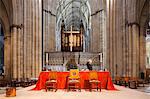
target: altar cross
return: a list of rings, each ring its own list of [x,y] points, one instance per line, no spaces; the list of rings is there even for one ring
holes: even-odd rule
[[[74,40],[73,42],[73,33],[81,33],[78,31],[73,31],[72,26],[71,24],[71,30],[70,31],[66,31],[63,33],[69,33],[70,34],[69,39],[69,41],[70,45],[69,43],[70,49],[71,53],[72,52],[73,44]]]

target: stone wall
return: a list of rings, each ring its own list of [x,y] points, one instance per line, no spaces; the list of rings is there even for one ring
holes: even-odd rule
[[[145,17],[143,12],[147,12],[145,7],[148,1],[149,0],[88,0],[91,8],[91,23],[90,37],[88,40],[90,43],[86,51],[89,52],[103,52],[104,56],[104,64],[109,70],[112,76],[130,76],[137,77],[141,71],[145,71],[145,39],[144,34],[145,28],[144,28],[147,17]],[[43,0],[43,8],[49,12],[43,11],[43,19],[42,18],[42,0],[12,0],[12,8],[8,6],[11,0],[2,0],[0,3],[3,6],[0,6],[0,20],[3,24],[5,32],[5,39],[4,43],[5,43],[4,49],[5,59],[4,61],[6,73],[6,78],[26,78],[37,77],[42,69],[42,20],[43,20],[43,48],[44,46],[43,52],[56,52],[56,41],[55,37],[56,25],[56,18],[55,16],[57,12],[57,7],[59,4],[58,0]]]
[[[143,71],[144,71],[145,65],[145,39],[144,34],[142,28],[145,26],[140,26],[140,22],[139,21],[144,19],[140,19],[140,14],[139,14],[145,1],[135,0],[108,0],[107,3],[107,48],[107,62],[106,62],[109,69],[110,70],[113,77],[116,76],[122,76],[139,77],[139,73]]]
[[[11,52],[12,74],[12,78],[16,78],[20,79],[21,78],[25,78],[38,77],[39,74],[42,69],[42,62],[41,64],[42,58],[42,27],[41,23],[42,18],[41,9],[41,0],[13,0],[13,15],[14,19],[13,20],[13,24],[11,27]]]

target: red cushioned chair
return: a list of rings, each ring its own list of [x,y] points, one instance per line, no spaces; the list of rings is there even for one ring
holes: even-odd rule
[[[57,90],[57,72],[55,71],[50,71],[49,73],[49,77],[45,84],[45,85],[46,93],[48,89],[55,89],[55,93]]]
[[[96,71],[90,71],[89,74],[89,81],[90,87],[90,91],[93,91],[91,90],[96,88],[97,90],[97,92],[99,88],[101,92],[101,81],[98,80],[98,75]]]

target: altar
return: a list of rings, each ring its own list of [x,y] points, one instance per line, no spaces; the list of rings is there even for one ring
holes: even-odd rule
[[[103,89],[112,90],[116,90],[114,86],[109,72],[105,71],[101,72],[98,71],[97,74],[98,72],[98,78],[101,82],[101,88]],[[40,90],[45,89],[45,82],[47,81],[49,74],[49,72],[48,71],[44,71],[40,73],[38,80],[36,84],[36,87],[31,90]],[[69,72],[57,72],[57,79],[58,83],[57,85],[58,89],[66,89],[67,85],[67,77],[69,76]],[[88,89],[89,87],[88,83],[89,77],[89,71],[80,71],[80,80],[81,88],[84,89]]]

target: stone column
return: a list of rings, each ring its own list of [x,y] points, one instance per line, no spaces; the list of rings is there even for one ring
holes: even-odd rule
[[[104,32],[103,37],[103,64],[104,68],[107,68],[107,45],[108,47],[107,43],[107,39],[106,26],[106,12],[103,11],[102,19],[103,25],[103,34]]]
[[[132,52],[132,33],[131,35],[132,31],[132,26],[130,24],[128,27],[128,32],[129,36],[128,34],[129,42],[129,64],[128,68],[129,76],[131,76],[131,72],[132,60],[132,54],[131,56]]]
[[[30,42],[30,38],[29,40],[30,36],[30,19],[31,21],[30,16],[31,13],[30,12],[31,7],[30,9],[30,0],[26,0],[26,9],[25,7],[26,11],[26,15],[25,20],[26,18],[26,30],[25,28],[26,32],[25,33],[26,37],[26,41],[23,43],[26,43],[26,49],[25,47],[26,51],[26,58],[25,56],[26,60],[26,63],[25,61],[26,67],[25,65],[26,69],[26,73],[24,74],[26,74],[26,78],[24,79],[29,78],[30,72],[29,74],[30,68],[30,51],[29,53],[30,49],[30,44],[29,46]]]
[[[136,56],[136,65],[137,63],[136,67],[137,65],[136,70],[136,77],[140,76],[139,75],[139,71],[140,61],[139,51],[140,51],[139,47],[140,49],[139,38],[139,27],[138,25],[136,30],[137,32],[136,39],[137,37],[137,42],[135,43],[137,43],[136,47],[137,45],[136,49],[136,53],[137,51]]]
[[[145,61],[146,49],[145,45],[146,47],[146,40],[144,34],[144,28],[140,28],[140,39],[139,37],[140,41],[140,57],[139,55],[140,59],[140,67],[139,68],[140,72],[144,72],[146,64]]]
[[[39,66],[38,63],[38,50],[39,52],[38,47],[38,41],[39,37],[38,39],[39,32],[38,34],[39,30],[38,23],[39,25],[38,16],[38,9],[39,5],[38,7],[38,1],[36,1],[36,19],[35,17],[36,23],[36,32],[35,37],[36,41],[35,45],[36,43],[35,47],[36,51],[35,49],[36,52],[35,53],[36,57],[35,55],[36,60],[35,63],[36,61],[35,68],[36,76],[37,78],[39,74],[38,73]]]
[[[4,38],[4,50],[5,48],[4,55],[4,63],[5,69],[5,73],[7,80],[11,80],[11,78],[12,74],[11,76],[12,71],[10,70],[12,69],[11,65],[12,67],[11,62],[11,36],[9,35],[5,35]],[[6,34],[7,34],[7,33],[6,32]]]
[[[35,17],[35,13],[36,9],[35,6],[36,8],[35,3],[36,5],[35,1],[32,0],[32,5],[33,9],[31,10],[33,10],[32,15],[32,27],[33,25],[32,34],[32,66],[31,64],[32,68],[32,71],[31,69],[32,75],[33,79],[35,76],[35,33],[36,35],[35,28],[35,21],[36,23]]]
[[[26,20],[27,16],[27,12],[28,14],[27,7],[28,9],[27,4],[27,0],[23,0],[24,4],[24,26],[23,37],[24,41],[23,39],[23,46],[24,44],[23,49],[23,57],[24,55],[23,59],[23,63],[24,61],[23,66],[23,71],[24,69],[23,73],[24,79],[27,78],[27,46],[28,48],[26,41],[27,43],[27,18]]]
[[[28,26],[28,33],[29,31],[28,36],[28,58],[27,56],[28,60],[28,78],[31,78],[32,72],[32,32],[33,34],[32,29],[33,29],[32,22],[33,22],[32,17],[34,15],[31,15],[35,12],[32,12],[33,8],[32,7],[32,0],[29,0],[28,3],[28,8],[29,6],[28,10],[29,8],[28,13],[29,13],[28,17],[29,19],[28,24],[29,28]]]
[[[113,16],[112,14],[113,18],[112,22],[113,20],[112,31],[112,54],[113,52],[112,57],[112,69],[113,75],[111,76],[115,77],[116,70],[115,65],[116,67],[116,57],[117,59],[116,54],[116,48],[117,50],[116,45],[116,27],[115,29],[116,25],[116,0],[113,0],[113,10],[112,8]]]
[[[137,58],[136,60],[137,55],[136,57],[137,53],[137,49],[136,51],[137,43],[137,26],[138,25],[134,24],[132,26],[132,56],[133,56],[132,60],[133,64],[132,65],[132,72],[133,72],[132,76],[135,77],[136,77],[137,63]]]
[[[22,79],[24,77],[23,70],[24,72],[23,68],[24,70],[23,65],[23,38],[24,40],[23,35],[23,27],[20,31],[20,75]]]
[[[117,2],[117,7],[118,5],[117,10],[118,10],[117,17],[116,22],[117,20],[117,29],[116,27],[117,35],[117,67],[116,67],[118,70],[117,74],[120,76],[124,76],[123,73],[123,63],[122,65],[123,61],[123,39],[122,24],[123,24],[122,19],[122,8],[123,4],[122,6],[122,0],[118,1]]]
[[[11,51],[12,55],[12,66],[13,78],[15,78],[16,80],[17,76],[17,28],[18,27],[14,26],[12,28],[11,38],[12,36],[11,40],[12,46],[12,53]]]
[[[110,48],[109,52],[110,56],[109,58],[111,58],[109,60],[110,64],[109,62],[110,70],[109,71],[111,72],[111,76],[113,74],[112,71],[112,60],[113,62],[112,57],[113,59],[112,55],[113,57],[112,52],[112,45],[113,47],[112,43],[113,45],[112,39],[113,37],[112,32],[113,28],[112,30],[113,26],[113,20],[112,15],[113,17],[113,10],[112,12],[113,6],[112,7],[113,3],[113,0],[111,0],[110,3],[110,14],[109,18],[111,19],[109,19],[110,23],[109,21],[110,26],[109,24],[110,29],[109,33],[109,37],[110,41],[109,39],[110,47],[108,48]]]
[[[21,44],[20,40],[21,42],[21,29],[19,27],[17,30],[17,36],[16,34],[17,38],[17,44],[16,42],[17,46],[17,71],[18,77],[16,78],[20,79],[21,77],[20,73],[21,75],[21,69],[20,65],[21,65],[20,61],[21,55],[20,54],[21,48],[20,44]]]
[[[108,0],[106,0],[107,7],[106,5],[107,9],[106,7],[106,16],[107,14],[106,21],[106,34],[107,32],[106,37],[106,42],[107,40],[106,45],[107,43],[106,50],[106,66],[108,67],[106,67],[109,71],[110,69],[110,60],[109,62],[110,58],[110,53],[109,55],[110,51],[110,36],[109,38],[110,34],[110,27],[109,26],[110,22],[109,24],[110,20],[109,22],[110,12],[109,14],[110,8],[110,1]]]
[[[42,14],[42,0],[39,0],[39,10],[38,8],[39,14],[39,71],[38,76],[39,74],[42,70],[42,41],[43,43],[42,38],[42,16],[41,18]],[[54,32],[55,32],[55,31],[54,30]]]
[[[126,29],[125,31],[126,27],[125,29],[126,25],[126,16],[127,18],[126,13],[126,0],[123,0],[122,3],[123,7],[122,12],[123,12],[122,17],[122,23],[123,27],[122,32],[122,40],[123,38],[122,43],[123,41],[122,45],[123,43],[122,47],[123,49],[122,50],[123,56],[122,63],[123,71],[122,72],[124,73],[121,73],[125,76],[127,76],[127,72],[126,69],[127,65],[127,61],[125,60],[127,60],[126,55],[127,54],[126,49],[127,48],[126,43],[127,38],[126,37]]]
[[[126,74],[129,78],[129,29],[127,25],[127,23],[125,27],[127,28],[125,28],[126,30],[126,63],[127,61],[126,66]]]

